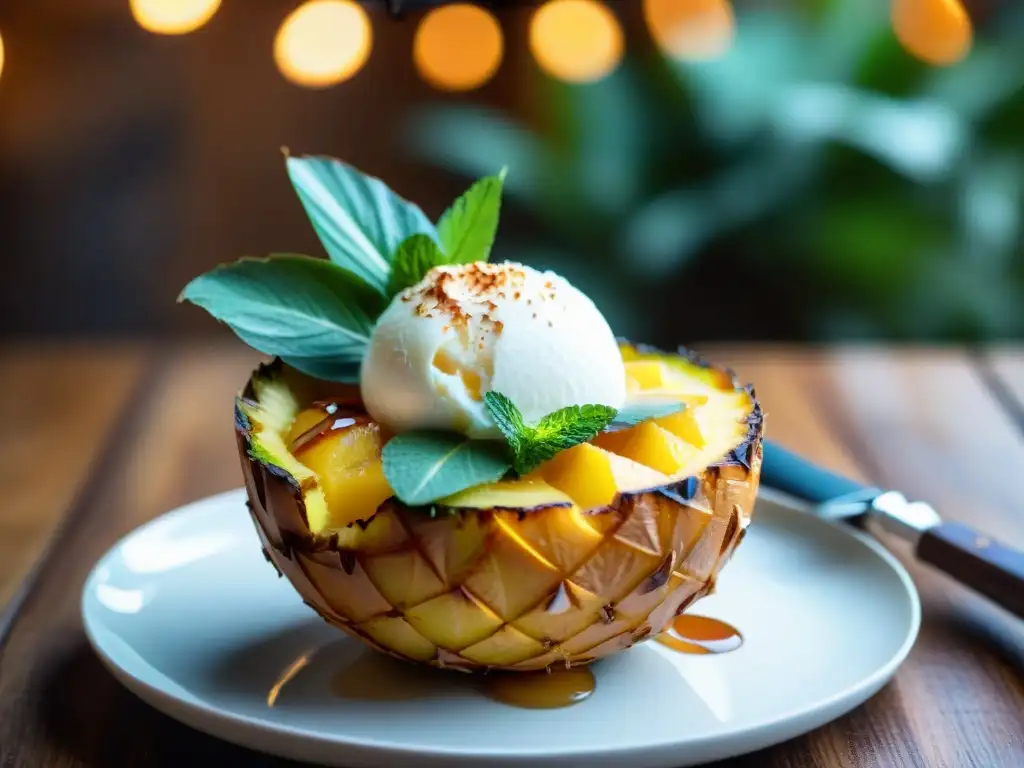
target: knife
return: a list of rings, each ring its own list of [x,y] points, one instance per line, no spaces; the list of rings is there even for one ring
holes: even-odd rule
[[[990,536],[958,522],[946,521],[926,502],[908,500],[902,493],[868,486],[820,467],[770,441],[765,441],[761,480],[767,486],[810,504],[812,513],[828,519],[845,521],[863,528],[868,521],[876,522],[881,529],[910,543],[917,559],[935,567],[1019,617],[1024,619],[1024,553],[999,542]]]

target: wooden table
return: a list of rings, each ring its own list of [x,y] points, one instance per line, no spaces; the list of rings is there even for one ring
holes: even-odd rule
[[[178,348],[131,346],[0,347],[0,473],[5,501],[0,523],[0,701],[0,767],[173,766],[210,760],[225,766],[280,766],[286,763],[203,736],[156,712],[122,688],[101,666],[85,642],[79,618],[79,591],[91,565],[115,540],[143,522],[175,506],[241,484],[231,427],[231,399],[257,358],[237,345]],[[970,522],[1020,548],[1024,544],[1024,350],[1011,348],[983,351],[859,348],[812,351],[792,348],[734,347],[708,350],[758,386],[772,438],[831,467],[932,502],[948,518]],[[911,562],[899,542],[886,541],[909,568],[920,589],[925,617],[919,641],[892,683],[856,711],[800,739],[723,765],[732,766],[911,766],[929,768],[1024,766],[1024,625],[941,576]]]

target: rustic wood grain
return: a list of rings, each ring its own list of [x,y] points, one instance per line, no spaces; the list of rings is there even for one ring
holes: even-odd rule
[[[1020,478],[1024,476],[1024,437],[968,355],[947,351],[857,349],[820,355],[804,372],[811,382],[783,394],[777,387],[766,393],[766,406],[778,414],[767,430],[773,438],[772,425],[800,420],[800,399],[815,403],[803,419],[821,418],[827,433],[851,450],[873,484],[896,489],[932,503],[947,519],[971,524],[1013,546],[1024,547]],[[903,543],[882,537],[909,569],[922,596],[923,622],[920,637],[910,657],[884,695],[823,730],[834,732],[833,745],[846,733],[846,747],[838,764],[1009,767],[1024,765],[1024,631],[1020,622],[932,569],[914,562]],[[769,353],[740,352],[732,357],[740,374],[755,381],[776,359]],[[831,461],[809,442],[791,445],[825,464]]]
[[[1020,428],[1024,431],[1024,348],[996,347],[983,353],[981,365],[996,395],[1004,401],[1004,405],[1014,418]]]
[[[197,735],[153,711],[122,688],[101,666],[87,646],[82,632],[78,607],[81,586],[91,566],[114,541],[144,521],[194,498],[239,486],[238,461],[233,441],[231,400],[256,360],[248,353],[208,349],[170,355],[131,428],[113,447],[115,460],[104,463],[115,468],[101,483],[92,504],[64,528],[57,550],[25,604],[0,653],[0,765],[42,767],[152,765],[177,766],[200,753],[225,765],[236,765],[249,758],[245,752]],[[269,764],[269,759],[252,756],[251,765]]]
[[[711,360],[733,368],[742,383],[753,384],[764,411],[766,432],[772,440],[790,450],[808,452],[822,466],[857,480],[866,481],[869,468],[861,464],[863,457],[857,457],[855,446],[844,445],[843,436],[835,433],[829,414],[829,404],[821,402],[819,394],[822,377],[827,375],[830,363],[819,351],[790,347],[759,347],[755,349],[725,345],[701,348],[701,353]]]
[[[82,486],[96,458],[96,446],[102,446],[111,427],[138,382],[145,356],[140,346],[27,346],[10,344],[0,348],[0,474],[0,485],[4,490],[3,513],[0,517],[0,608],[1,612],[38,558],[63,515]]]
[[[285,766],[284,762],[243,750],[187,729],[136,700],[105,671],[85,644],[78,614],[79,591],[90,566],[120,535],[177,504],[240,484],[230,425],[230,398],[255,360],[245,352],[213,349],[175,352],[108,465],[119,469],[102,478],[93,502],[62,531],[58,556],[50,558],[0,653],[0,765],[50,768],[142,766],[170,766],[209,761],[232,766]],[[742,378],[755,382],[769,414],[770,437],[840,471],[899,488],[933,502],[949,517],[983,527],[1011,543],[1024,544],[1012,490],[1024,470],[1022,439],[966,356],[949,353],[896,353],[874,350],[836,354],[731,348],[716,350],[716,356],[737,368]],[[910,564],[924,602],[924,624],[917,646],[892,683],[856,711],[798,740],[718,765],[722,768],[872,767],[1001,768],[1024,765],[1024,637],[1017,622],[926,567]],[[906,553],[892,543],[906,563]]]

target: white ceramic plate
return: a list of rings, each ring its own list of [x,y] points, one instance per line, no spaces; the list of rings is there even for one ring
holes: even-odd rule
[[[246,746],[287,757],[338,766],[617,766],[678,768],[749,752],[802,734],[854,708],[886,683],[910,650],[919,628],[920,608],[916,593],[904,569],[876,542],[850,530],[809,516],[763,492],[749,533],[719,581],[718,593],[699,602],[693,611],[724,620],[740,629],[746,639],[741,649],[721,655],[684,656],[655,643],[643,644],[594,666],[598,686],[590,699],[556,711],[518,709],[486,699],[466,676],[405,665],[369,651],[319,620],[265,560],[239,490],[200,501],[157,519],[124,538],[98,563],[85,584],[82,607],[86,631],[99,656],[124,684],[151,705],[197,729]],[[337,694],[335,681],[361,680],[364,693]],[[398,690],[392,701],[374,698]]]

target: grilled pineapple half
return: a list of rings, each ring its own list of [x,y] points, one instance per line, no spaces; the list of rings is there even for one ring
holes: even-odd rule
[[[762,413],[751,388],[739,387],[730,373],[707,365],[688,353],[674,355],[623,343],[630,400],[683,400],[687,410],[597,437],[562,453],[524,478],[469,489],[428,508],[408,508],[392,496],[381,467],[381,448],[389,436],[362,411],[357,391],[311,380],[277,363],[257,370],[236,405],[236,427],[251,512],[268,558],[322,618],[382,651],[407,660],[460,669],[532,670],[586,664],[656,635],[677,615],[714,588],[716,577],[744,535],[756,497],[761,459]]]

